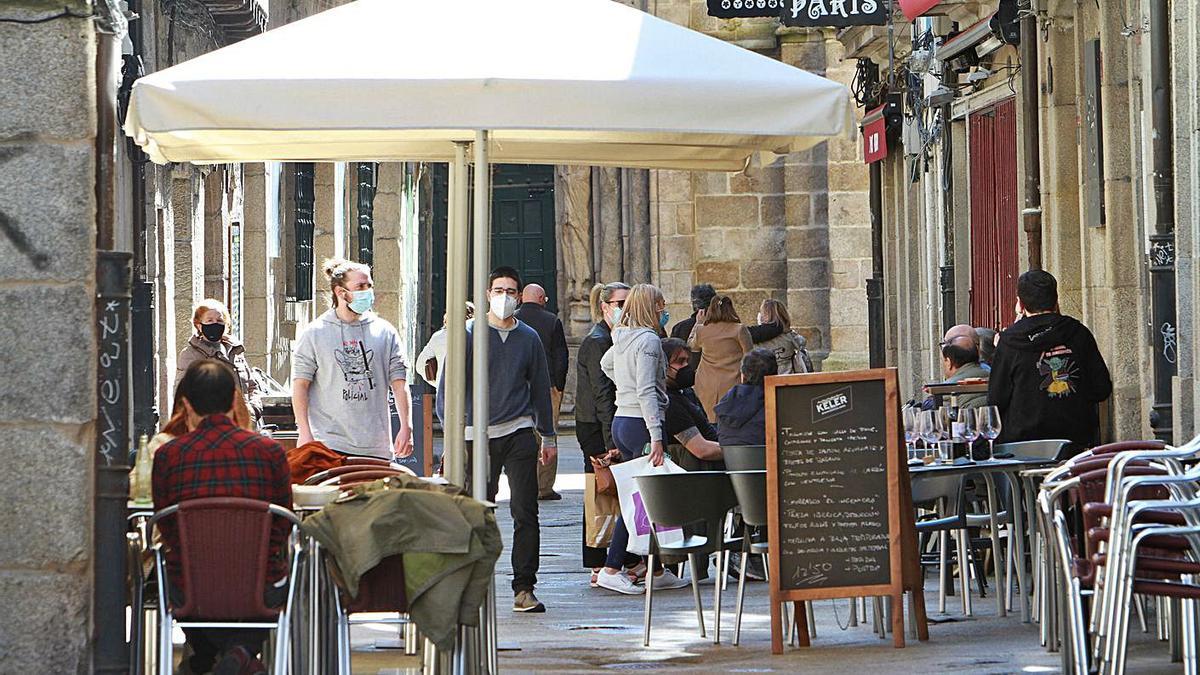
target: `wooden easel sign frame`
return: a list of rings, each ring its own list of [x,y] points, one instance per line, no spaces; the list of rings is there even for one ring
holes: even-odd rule
[[[802,603],[823,599],[889,596],[893,601],[892,623],[894,646],[904,647],[904,591],[912,591],[912,612],[920,641],[928,637],[906,455],[902,441],[896,369],[895,368],[774,376],[765,380],[766,412],[768,532],[769,540],[772,653],[783,653],[782,602],[794,601],[801,646],[809,646]]]

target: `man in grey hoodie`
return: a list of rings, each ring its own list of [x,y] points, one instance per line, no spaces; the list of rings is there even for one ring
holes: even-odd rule
[[[514,612],[541,613],[546,607],[534,596],[540,553],[540,527],[538,517],[538,464],[548,465],[557,461],[556,433],[551,405],[550,380],[545,351],[536,331],[515,317],[520,281],[518,273],[510,267],[499,267],[489,276],[489,310],[482,323],[478,316],[469,324],[464,363],[473,363],[473,330],[484,329],[489,331],[488,359],[488,416],[487,447],[489,456],[488,499],[494,501],[501,472],[506,473],[510,490],[509,504],[514,524],[511,558],[513,571]],[[473,413],[471,396],[466,399],[466,437],[470,454],[473,444]],[[437,415],[444,421],[445,387],[439,385],[436,402]],[[470,392],[472,385],[472,372],[468,367],[465,387]],[[534,433],[535,427],[542,439],[540,451]]]
[[[293,407],[298,431],[298,446],[316,440],[343,454],[372,456],[389,459],[393,456],[406,457],[412,453],[406,374],[400,339],[396,330],[390,323],[370,311],[374,299],[370,269],[365,265],[335,259],[324,262],[324,271],[330,282],[333,307],[307,326],[297,341],[293,355],[292,374]],[[392,439],[388,393],[389,387],[394,396],[400,421],[399,433]]]

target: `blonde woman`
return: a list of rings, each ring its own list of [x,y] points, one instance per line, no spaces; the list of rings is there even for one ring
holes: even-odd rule
[[[743,356],[753,348],[753,341],[746,327],[742,324],[731,299],[723,294],[712,299],[707,309],[698,313],[696,322],[688,341],[689,349],[702,355],[696,373],[695,391],[711,424],[717,421],[715,406],[728,391],[740,382],[740,366]]]
[[[239,391],[253,419],[257,420],[262,413],[261,394],[245,357],[243,344],[229,331],[230,317],[225,305],[217,300],[209,298],[198,302],[193,309],[192,320],[194,331],[187,344],[177,357],[176,386],[180,382],[188,368],[194,362],[205,359],[216,359],[232,367],[237,377]]]
[[[667,319],[663,294],[657,287],[649,284],[637,284],[629,292],[623,306],[610,311],[617,316],[612,334],[613,345],[601,358],[601,367],[605,375],[616,384],[616,409],[612,424],[612,437],[625,462],[641,455],[648,445],[651,464],[661,466],[664,457],[663,420],[668,401],[666,389],[666,366],[659,336]],[[597,586],[624,594],[639,594],[645,591],[620,570],[625,561],[628,533],[622,519],[615,526],[604,568],[597,574]],[[676,588],[688,583],[669,572],[655,570],[655,588]]]
[[[806,373],[813,370],[812,363],[806,348],[806,341],[804,337],[792,331],[790,317],[786,307],[782,302],[772,299],[762,301],[756,322],[761,326],[777,326],[783,330],[779,335],[771,339],[756,343],[755,347],[769,350],[776,356],[778,374]]]

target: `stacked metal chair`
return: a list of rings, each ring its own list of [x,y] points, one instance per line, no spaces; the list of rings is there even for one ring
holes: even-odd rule
[[[1052,554],[1042,561],[1041,618],[1048,646],[1055,649],[1059,637],[1047,629],[1061,611],[1065,631],[1063,647],[1064,672],[1088,673],[1090,659],[1100,673],[1124,673],[1128,638],[1128,621],[1132,609],[1147,630],[1142,598],[1152,597],[1159,603],[1159,636],[1171,639],[1175,658],[1183,660],[1186,673],[1197,673],[1195,601],[1200,598],[1200,588],[1193,577],[1200,574],[1200,465],[1200,436],[1185,446],[1171,449],[1151,440],[1100,446],[1072,459],[1046,477],[1038,499],[1041,531]],[[1084,604],[1090,599],[1091,611],[1085,613]]]

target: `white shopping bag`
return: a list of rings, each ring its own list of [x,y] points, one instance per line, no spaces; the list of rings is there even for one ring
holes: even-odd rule
[[[650,545],[650,524],[635,477],[663,473],[682,473],[686,471],[664,456],[663,465],[656,467],[651,464],[647,455],[625,462],[612,465],[611,469],[616,483],[623,519],[629,534],[627,551],[639,555],[648,554]],[[682,542],[684,535],[681,528],[666,528],[658,527],[656,532],[659,545],[670,545]]]

